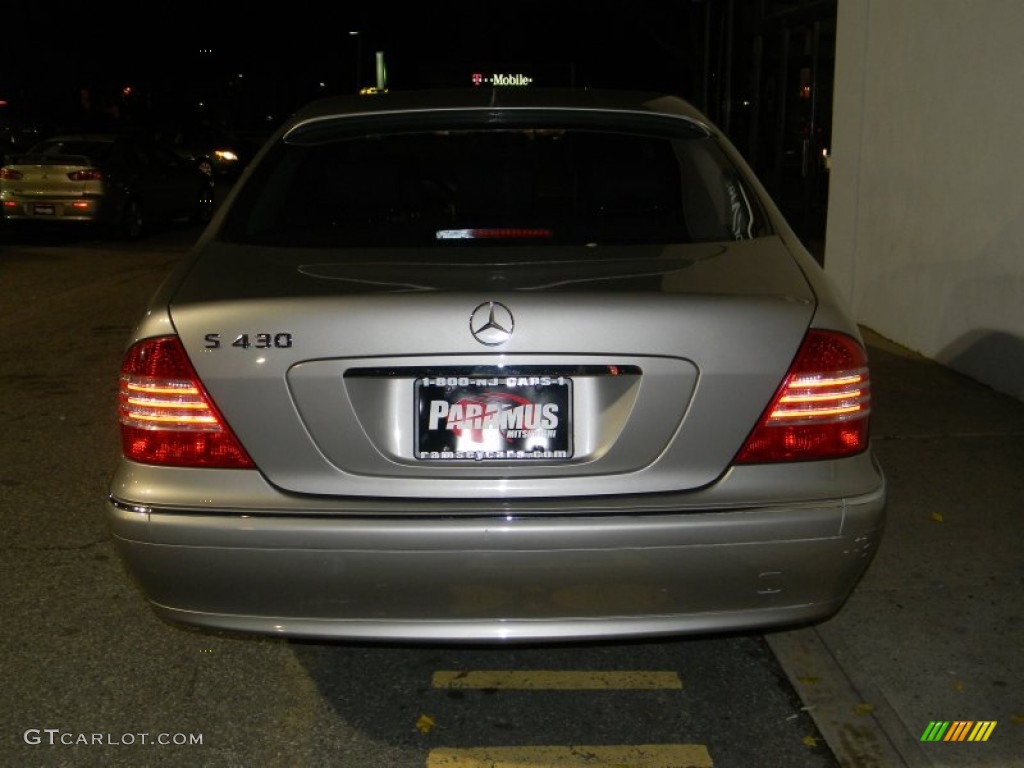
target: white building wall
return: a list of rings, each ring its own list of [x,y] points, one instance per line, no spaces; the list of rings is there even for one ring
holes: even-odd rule
[[[838,0],[837,40],[830,190],[825,266],[845,294],[860,323],[898,343],[1024,400],[1024,2],[1017,0]]]

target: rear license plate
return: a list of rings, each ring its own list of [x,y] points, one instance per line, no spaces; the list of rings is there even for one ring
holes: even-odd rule
[[[564,376],[439,376],[419,379],[415,381],[416,433],[416,458],[431,461],[491,461],[564,460],[572,457],[572,381]]]
[[[39,216],[53,216],[55,213],[55,206],[52,204],[43,204],[37,203],[32,206],[33,214]]]

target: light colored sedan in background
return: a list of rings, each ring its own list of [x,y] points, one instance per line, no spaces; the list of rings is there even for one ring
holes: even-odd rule
[[[120,380],[121,460],[112,477],[105,511],[123,561],[160,617],[187,625],[297,637],[416,641],[548,641],[742,630],[821,620],[839,610],[872,560],[884,527],[885,481],[870,449],[870,371],[858,328],[738,153],[701,114],[677,97],[578,90],[481,89],[341,98],[311,104],[282,127],[252,162],[185,262],[153,298],[126,348]]]
[[[117,132],[58,134],[42,141],[23,154],[8,155],[0,170],[0,216],[8,222],[29,225],[60,223],[68,226],[101,225],[114,234],[129,239],[140,237],[148,225],[183,220],[208,223],[214,209],[214,187],[212,179],[195,164],[130,133]]]

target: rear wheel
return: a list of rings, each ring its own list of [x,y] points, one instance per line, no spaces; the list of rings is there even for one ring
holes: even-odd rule
[[[201,157],[197,164],[200,171],[207,176],[212,178],[214,173],[213,161],[207,157]]]

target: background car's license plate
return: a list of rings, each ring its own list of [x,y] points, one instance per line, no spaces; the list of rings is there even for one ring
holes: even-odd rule
[[[39,203],[33,205],[33,215],[51,216],[55,214],[55,208],[53,204],[37,204]]]
[[[416,439],[416,458],[424,460],[504,460],[567,459],[572,457],[571,396],[571,379],[561,376],[480,376],[440,376],[418,379],[415,384],[417,420]]]

